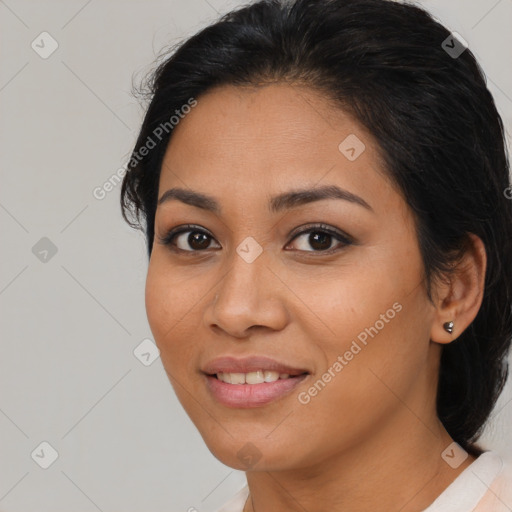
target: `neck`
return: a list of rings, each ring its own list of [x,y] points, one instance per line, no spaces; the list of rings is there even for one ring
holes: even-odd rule
[[[389,422],[384,428],[379,424],[374,434],[364,441],[329,456],[313,466],[276,471],[251,471],[246,473],[250,494],[243,512],[265,512],[271,510],[286,510],[292,512],[322,512],[329,508],[349,512],[361,512],[369,510],[412,512],[418,512],[428,507],[475,458],[470,456],[457,468],[452,468],[441,458],[441,454],[453,441],[435,416],[427,424],[419,419],[408,409],[402,408],[401,417]]]

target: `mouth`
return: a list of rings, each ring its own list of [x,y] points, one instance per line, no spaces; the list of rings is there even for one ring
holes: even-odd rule
[[[205,374],[209,377],[212,377],[227,384],[238,385],[254,385],[266,383],[272,383],[277,381],[297,378],[310,373],[306,371],[299,373],[292,374],[288,373],[281,373],[277,371],[269,370],[262,370],[264,369],[246,373],[236,372],[221,372],[209,374]]]
[[[211,376],[225,374],[239,375],[240,374],[249,375],[249,383],[255,379],[261,379],[259,372],[263,373],[263,383],[265,380],[265,371],[268,379],[275,379],[275,371],[279,375],[297,376],[310,371],[306,368],[296,367],[262,355],[254,355],[241,358],[230,356],[225,356],[214,359],[201,368],[202,372]]]
[[[309,372],[305,372],[295,375],[279,374],[269,371],[258,371],[247,373],[233,373],[205,374],[207,388],[214,399],[218,403],[230,408],[245,409],[249,408],[262,407],[290,395],[292,391],[309,377]],[[269,380],[265,382],[265,376]]]
[[[303,367],[294,366],[263,355],[255,355],[239,358],[228,355],[213,360],[206,364],[201,370],[204,375],[207,388],[215,402],[227,407],[236,408],[244,408],[261,407],[291,394],[291,391],[308,379],[311,374],[309,370]]]

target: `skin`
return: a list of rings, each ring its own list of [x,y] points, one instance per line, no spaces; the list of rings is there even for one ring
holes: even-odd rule
[[[223,209],[219,215],[172,199],[158,206],[155,219],[155,238],[147,276],[146,305],[148,320],[166,371],[180,401],[212,453],[224,464],[246,472],[251,495],[244,510],[277,510],[319,512],[329,509],[353,512],[372,510],[409,512],[423,510],[475,459],[470,456],[455,470],[440,457],[452,440],[436,416],[435,398],[441,346],[457,338],[474,319],[481,304],[486,262],[484,244],[475,236],[458,273],[449,281],[434,284],[434,303],[428,301],[412,212],[397,188],[386,178],[376,142],[366,129],[311,88],[275,83],[257,87],[221,86],[200,97],[197,105],[175,128],[163,162],[158,197],[172,187],[182,187],[214,196]],[[307,368],[311,374],[294,392],[266,405],[250,409],[227,407],[216,402],[209,392],[200,369],[207,361],[222,355],[241,356],[263,354],[296,367]],[[297,188],[312,188],[334,184],[363,198],[374,211],[345,200],[326,199],[272,214],[267,206],[269,196]],[[308,404],[299,403],[297,394],[308,390],[366,328],[372,326],[396,302],[403,307]],[[332,237],[325,244],[339,251],[325,256],[306,232],[293,240],[292,229],[322,222],[351,236],[356,243],[345,246]],[[177,253],[159,241],[170,229],[184,224],[195,224],[210,235],[204,249],[186,242],[191,232],[176,236],[173,242],[186,253]],[[367,147],[355,161],[348,160],[337,147],[350,134],[355,134]],[[236,247],[250,235],[264,251],[250,264],[238,255]],[[249,468],[236,453],[251,442],[261,458]],[[455,324],[453,335],[446,332],[441,325],[451,319]]]

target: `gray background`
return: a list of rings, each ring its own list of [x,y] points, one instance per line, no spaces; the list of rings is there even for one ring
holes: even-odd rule
[[[216,0],[135,1],[107,0],[46,1],[0,0],[0,105],[1,173],[0,212],[3,263],[0,272],[0,303],[2,310],[0,372],[0,510],[5,512],[124,511],[214,511],[245,482],[244,473],[224,466],[210,454],[192,423],[181,409],[158,358],[148,367],[133,355],[134,348],[151,335],[144,311],[144,283],[147,265],[143,236],[121,221],[118,186],[100,201],[92,193],[126,162],[142,119],[142,109],[131,95],[132,76],[143,77],[162,48],[190,35],[239,3]],[[509,132],[512,124],[511,30],[512,0],[425,0],[422,4],[463,37],[480,60]],[[485,446],[512,454],[512,387],[510,380],[484,436]],[[60,46],[45,60],[30,45],[45,30]],[[39,444],[45,440],[59,453],[56,461],[46,470],[37,465],[49,461],[50,451]],[[48,245],[48,238],[58,251],[43,253]]]

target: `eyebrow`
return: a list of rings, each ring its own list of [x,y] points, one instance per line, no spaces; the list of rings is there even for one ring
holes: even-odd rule
[[[350,192],[335,185],[328,185],[311,189],[303,189],[293,190],[271,197],[269,203],[269,209],[271,213],[277,213],[284,210],[288,210],[302,205],[325,199],[338,199],[347,201],[361,206],[370,211],[374,211],[372,207],[362,198]],[[189,205],[218,214],[222,213],[219,202],[213,197],[205,194],[190,190],[181,188],[171,188],[162,194],[157,204],[160,205],[171,200],[177,200]]]

